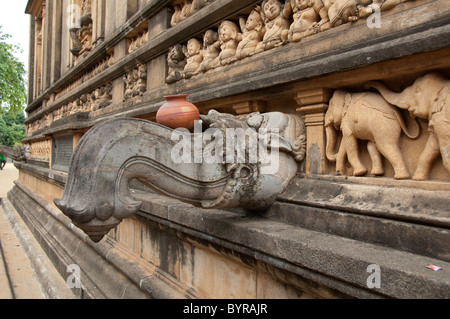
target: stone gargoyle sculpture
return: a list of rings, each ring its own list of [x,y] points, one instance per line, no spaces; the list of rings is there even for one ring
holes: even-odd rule
[[[7,146],[1,145],[0,146],[0,153],[5,155],[10,158],[16,161],[25,162],[31,157],[30,149],[30,145],[19,145],[13,148]]]
[[[228,208],[239,207],[255,210],[268,208],[286,188],[297,172],[299,163],[304,160],[306,152],[306,139],[304,123],[298,116],[276,112],[263,114],[255,113],[241,119],[212,110],[197,123],[193,133],[183,129],[174,130],[150,121],[129,118],[109,120],[96,126],[86,133],[77,146],[71,161],[71,166],[63,198],[54,200],[56,206],[94,241],[98,242],[124,219],[135,215],[143,203],[133,197],[129,187],[130,180],[137,180],[157,192],[203,208]]]

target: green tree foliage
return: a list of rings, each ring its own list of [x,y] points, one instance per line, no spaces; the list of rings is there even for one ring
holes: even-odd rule
[[[2,109],[0,112],[0,145],[12,147],[16,146],[25,136],[25,127],[23,123],[25,119],[23,112],[15,114],[6,111]]]
[[[23,111],[26,101],[26,79],[25,81],[26,72],[24,64],[17,59],[14,54],[21,50],[19,46],[8,43],[7,41],[11,36],[3,33],[0,25],[0,105],[2,109],[5,108],[10,112],[16,114]]]

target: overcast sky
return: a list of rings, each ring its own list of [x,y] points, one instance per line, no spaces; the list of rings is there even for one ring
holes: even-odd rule
[[[25,10],[28,0],[0,0],[3,5],[0,11],[0,25],[2,25],[2,32],[10,34],[12,37],[8,42],[20,45],[20,46],[24,52],[16,56],[25,64],[26,69],[28,69],[29,40],[29,27],[30,15],[25,14]]]

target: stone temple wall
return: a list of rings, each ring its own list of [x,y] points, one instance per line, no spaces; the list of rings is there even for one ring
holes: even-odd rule
[[[113,298],[124,295],[129,298],[368,298],[449,297],[449,212],[450,176],[449,149],[450,65],[450,3],[446,0],[318,0],[306,1],[202,0],[30,0],[26,9],[31,18],[31,50],[26,144],[30,146],[26,160],[15,161],[21,176],[8,196],[64,277],[69,264],[78,264],[83,272],[82,288],[73,290],[78,297]],[[127,193],[142,203],[138,212],[115,227],[99,243],[95,243],[52,203],[61,198],[74,170],[77,146],[95,134],[91,129],[109,120],[130,118],[153,121],[166,95],[185,94],[204,116],[212,109],[249,120],[255,113],[296,115],[301,123],[303,149],[296,174],[268,208],[252,211],[240,207],[205,209],[157,193],[139,179],[130,182]],[[381,268],[381,285],[375,288],[367,283],[371,264]],[[435,273],[425,267],[435,263],[444,269]],[[88,179],[95,189],[103,187]]]

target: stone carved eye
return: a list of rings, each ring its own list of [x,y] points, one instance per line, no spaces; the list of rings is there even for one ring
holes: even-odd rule
[[[252,173],[252,169],[246,166],[242,166],[239,171],[238,174],[239,177],[243,179],[247,179],[247,178],[251,177]]]

